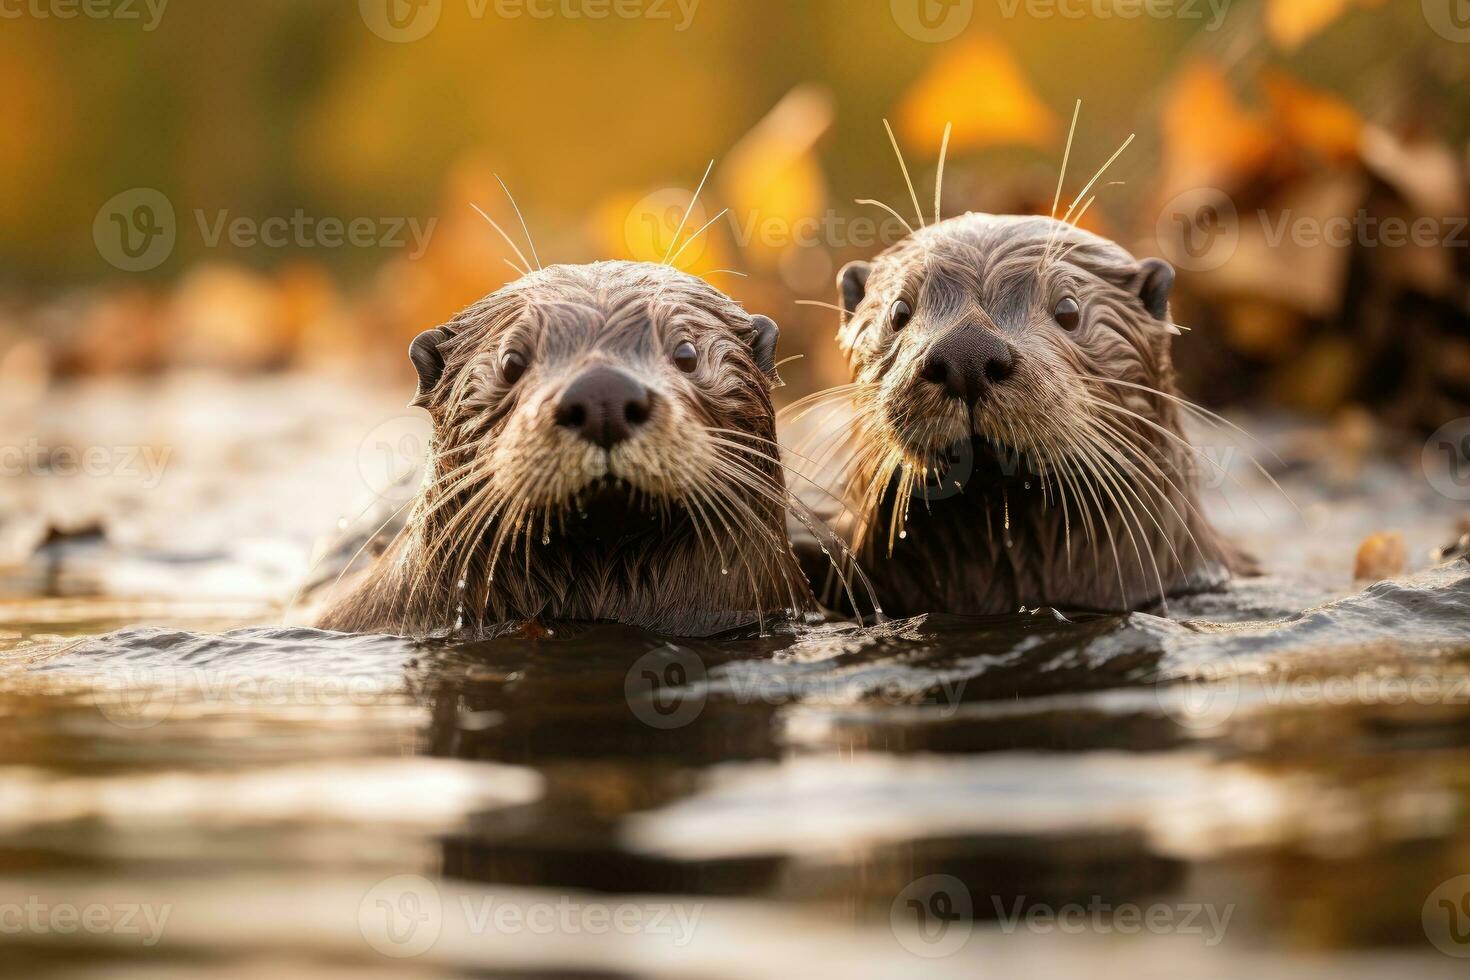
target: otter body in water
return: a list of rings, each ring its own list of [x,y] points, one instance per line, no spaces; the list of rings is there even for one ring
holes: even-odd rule
[[[1050,218],[969,214],[923,228],[869,263],[851,263],[838,276],[845,321],[839,335],[853,371],[851,437],[835,490],[850,510],[849,535],[887,613],[1005,613],[1029,606],[1118,612],[1221,584],[1239,560],[1199,513],[1194,450],[1185,442],[1171,364],[1168,298],[1174,271],[1162,260],[1139,261],[1110,241]]]
[[[702,281],[663,265],[603,261],[588,266],[550,266],[509,284],[413,342],[410,353],[421,383],[414,403],[431,413],[434,434],[426,479],[406,525],[357,590],[325,613],[324,629],[418,635],[457,630],[472,633],[519,621],[615,621],[673,634],[701,635],[813,609],[814,602],[784,533],[784,483],[777,455],[771,399],[777,328]]]

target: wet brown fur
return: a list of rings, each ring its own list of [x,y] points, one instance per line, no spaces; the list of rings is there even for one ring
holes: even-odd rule
[[[814,602],[783,531],[785,486],[776,454],[771,382],[752,357],[753,320],[738,304],[701,280],[664,266],[623,261],[551,267],[525,276],[477,302],[446,325],[443,378],[419,399],[432,417],[434,434],[429,469],[407,525],[358,589],[324,615],[323,628],[422,635],[448,632],[478,633],[523,621],[615,621],[676,635],[703,635],[814,608]],[[622,367],[654,391],[653,415],[632,439],[606,452],[554,423],[559,395],[579,371],[598,362]],[[581,505],[600,487],[620,499],[612,519],[581,515]],[[507,384],[498,367],[509,349],[525,354],[529,367],[519,382]],[[671,364],[671,352],[686,339],[697,345],[700,363],[692,375]]]

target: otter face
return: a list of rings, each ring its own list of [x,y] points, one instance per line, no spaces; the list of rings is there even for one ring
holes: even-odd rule
[[[902,455],[901,464],[918,470],[936,466],[947,448],[971,436],[1050,460],[1064,458],[1073,446],[1127,417],[1117,411],[1140,401],[1139,389],[1098,381],[1105,378],[1158,389],[1170,373],[1167,300],[1174,272],[1159,259],[1140,262],[1111,242],[1053,219],[970,214],[927,227],[869,263],[854,263],[843,269],[838,281],[847,318],[839,337],[851,360],[856,381],[867,386],[869,422],[885,432]]]
[[[417,404],[427,407],[435,421],[438,490],[478,514],[468,522],[566,526],[569,514],[596,504],[663,514],[702,495],[721,500],[720,471],[772,459],[773,415],[769,391],[778,328],[768,318],[750,315],[703,281],[659,265],[605,261],[589,266],[555,266],[530,274],[478,302],[449,324],[418,337],[409,352],[421,378]]]

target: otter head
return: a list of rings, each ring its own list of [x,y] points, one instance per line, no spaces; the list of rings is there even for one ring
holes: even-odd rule
[[[752,315],[702,280],[661,265],[603,261],[589,266],[552,266],[511,283],[413,342],[409,354],[420,381],[415,403],[427,409],[435,424],[432,469],[419,511],[417,563],[432,578],[470,592],[470,606],[494,621],[524,618],[613,619],[680,632],[681,617],[727,612],[802,606],[783,529],[784,484],[776,452],[772,402],[777,326],[765,316]]]
[[[908,466],[928,468],[955,442],[971,437],[1016,451],[1058,457],[1126,416],[1108,411],[1138,402],[1141,392],[1102,379],[1158,388],[1170,378],[1168,299],[1174,271],[1161,260],[1138,261],[1114,243],[1051,218],[970,214],[927,227],[885,252],[874,263],[854,262],[840,272],[839,287],[847,317],[840,336],[858,382],[865,384],[869,422],[892,442]]]

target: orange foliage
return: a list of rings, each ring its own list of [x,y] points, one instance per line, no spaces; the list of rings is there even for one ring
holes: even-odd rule
[[[934,65],[908,90],[897,111],[898,125],[905,144],[936,157],[946,122],[954,122],[951,148],[960,150],[995,145],[1027,145],[1050,148],[1058,140],[1059,126],[1055,116],[1034,92],[1016,61],[1001,43],[989,37],[956,43],[942,50]]]
[[[1240,106],[1223,72],[1211,61],[1197,60],[1187,65],[1172,87],[1163,110],[1164,168],[1170,179],[1170,187],[1207,185],[1224,181],[1226,177],[1254,170],[1266,160],[1273,147],[1273,133],[1259,117]]]
[[[1266,26],[1268,35],[1277,46],[1290,51],[1325,29],[1338,19],[1352,6],[1380,6],[1383,0],[1269,0],[1266,10]]]
[[[1262,79],[1278,132],[1299,146],[1329,160],[1349,160],[1358,156],[1364,121],[1353,107],[1337,96],[1306,86],[1277,70],[1267,70]]]

